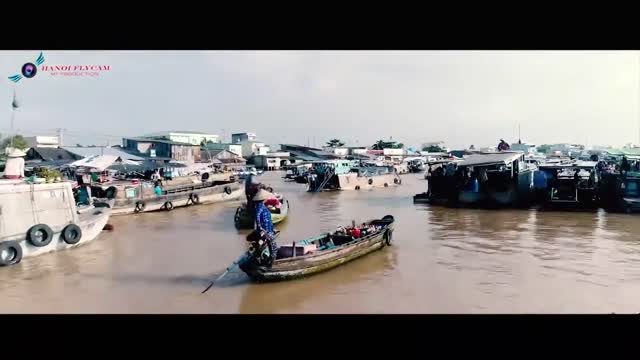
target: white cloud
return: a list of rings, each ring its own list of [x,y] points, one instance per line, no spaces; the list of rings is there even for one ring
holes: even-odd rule
[[[391,136],[406,143],[417,144],[427,140],[444,140],[456,147],[493,144],[501,137],[516,141],[518,123],[522,123],[523,139],[539,143],[564,141],[619,144],[638,141],[638,103],[639,99],[638,56],[632,52],[571,52],[353,51],[229,51],[225,52],[171,51],[147,52],[45,51],[46,64],[107,64],[112,70],[96,78],[57,78],[43,73],[16,85],[24,106],[15,118],[19,128],[34,132],[59,127],[69,128],[72,142],[104,142],[105,135],[133,135],[167,129],[187,129],[223,132],[254,131],[268,143],[289,142],[304,143],[315,136],[317,145],[334,136],[367,144],[379,138]],[[0,58],[0,72],[5,76],[0,96],[8,104],[0,109],[0,131],[4,133],[9,126],[12,83],[5,77],[15,73],[25,61],[33,61],[39,52],[3,52]]]

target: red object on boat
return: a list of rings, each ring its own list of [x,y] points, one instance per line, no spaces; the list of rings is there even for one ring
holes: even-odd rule
[[[132,182],[134,184],[139,184],[139,180],[137,179],[133,179]]]
[[[270,198],[266,200],[265,203],[266,206],[272,206],[278,208],[279,208],[281,204],[279,200],[276,198]]]

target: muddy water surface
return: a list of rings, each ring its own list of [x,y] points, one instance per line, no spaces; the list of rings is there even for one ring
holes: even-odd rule
[[[525,210],[492,211],[438,208],[412,204],[412,196],[426,187],[421,174],[404,175],[403,186],[378,190],[308,194],[303,185],[282,182],[282,173],[272,172],[260,178],[288,197],[291,207],[289,219],[278,227],[282,232],[278,242],[289,242],[334,229],[338,225],[391,214],[396,218],[395,245],[334,270],[302,280],[271,284],[253,284],[239,271],[231,273],[204,296],[199,293],[245,250],[245,231],[237,231],[232,224],[237,202],[178,209],[173,211],[111,218],[115,231],[102,233],[97,240],[78,248],[26,260],[16,266],[0,269],[0,312],[19,313],[434,313],[639,312],[640,304],[640,217],[599,212],[540,212]]]

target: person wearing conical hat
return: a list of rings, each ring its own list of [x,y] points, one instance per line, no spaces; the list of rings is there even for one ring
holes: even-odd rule
[[[5,165],[5,172],[4,177],[8,179],[19,179],[24,177],[25,161],[23,157],[27,155],[24,152],[18,149],[14,149],[8,154],[8,158]]]
[[[255,208],[256,230],[263,232],[265,239],[270,244],[270,252],[272,260],[276,259],[277,252],[278,248],[274,238],[275,236],[271,213],[267,208],[264,202],[275,195],[261,188],[253,197],[252,200]]]

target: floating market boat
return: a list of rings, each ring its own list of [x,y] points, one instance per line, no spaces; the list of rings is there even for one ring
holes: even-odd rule
[[[247,203],[243,203],[242,206],[237,209],[234,217],[234,221],[236,228],[240,229],[253,228],[255,224],[255,216],[247,207]],[[271,213],[272,221],[273,225],[283,222],[287,217],[289,212],[290,206],[288,200],[284,199],[283,195],[278,194],[274,194],[282,206],[279,208],[269,209]]]
[[[308,192],[314,192],[340,190],[358,190],[401,185],[401,180],[393,166],[366,166],[354,167],[349,160],[328,160],[322,161],[314,162],[310,172],[310,180],[308,186]]]
[[[279,247],[276,260],[269,266],[268,246],[260,240],[252,239],[250,249],[247,253],[239,262],[240,269],[246,273],[253,281],[280,281],[298,278],[329,270],[392,244],[393,240],[394,222],[393,216],[388,215],[380,219],[368,221],[357,227],[360,232],[358,237],[354,232],[356,227],[352,223],[352,227],[285,245]]]
[[[601,206],[608,211],[613,212],[620,212],[633,213],[640,212],[640,173],[628,171],[624,174],[616,173],[601,174],[601,178],[599,192]]]
[[[88,206],[78,208],[75,203],[71,183],[67,182],[30,184],[20,179],[14,180],[0,180],[0,266],[4,266],[17,264],[24,258],[35,256],[78,246],[96,239],[106,225],[112,210],[108,207]]]
[[[565,163],[542,164],[538,166],[538,170],[534,173],[534,181],[542,182],[546,182],[547,186],[543,197],[539,196],[538,201],[541,201],[543,206],[557,208],[596,209],[599,207],[599,201],[598,186],[599,178],[596,167],[597,162],[579,160]]]
[[[157,195],[154,191],[154,183],[150,181],[115,181],[92,187],[92,193],[98,198],[111,199],[113,215],[121,215],[162,210],[167,211],[179,207],[237,200],[243,195],[244,190],[232,175],[224,174],[204,173],[201,177],[191,176],[175,178],[164,183],[161,194]]]

